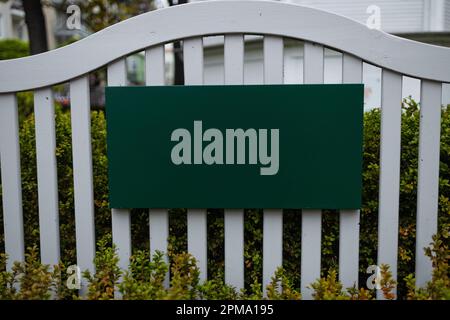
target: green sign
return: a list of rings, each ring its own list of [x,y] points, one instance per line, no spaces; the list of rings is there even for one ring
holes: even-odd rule
[[[110,204],[111,208],[287,208],[354,209],[361,207],[363,103],[363,85],[357,84],[339,85],[279,85],[114,87],[106,87],[107,139],[109,170],[109,184]]]

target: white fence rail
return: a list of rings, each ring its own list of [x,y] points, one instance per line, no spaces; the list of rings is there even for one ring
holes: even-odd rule
[[[259,34],[264,36],[264,84],[283,84],[283,37],[304,40],[304,83],[323,83],[324,46],[343,52],[343,83],[362,83],[362,61],[382,67],[382,98],[378,262],[390,264],[396,277],[398,245],[400,148],[402,74],[422,79],[418,192],[416,274],[419,286],[430,278],[431,266],[422,251],[437,229],[441,90],[442,82],[450,82],[450,50],[398,38],[366,27],[349,19],[319,10],[290,4],[260,1],[212,1],[178,6],[147,13],[119,23],[69,46],[32,57],[0,62],[0,155],[6,252],[12,260],[24,260],[24,247],[17,106],[15,92],[35,89],[36,140],[39,193],[39,211],[41,234],[41,258],[44,263],[56,263],[59,258],[58,197],[56,170],[54,108],[50,86],[70,81],[77,259],[78,265],[83,269],[94,270],[95,236],[89,93],[89,73],[107,64],[109,85],[126,86],[125,57],[137,51],[146,50],[146,85],[164,85],[164,44],[183,39],[185,84],[203,85],[203,36],[224,35],[225,84],[242,84],[244,65],[244,34]],[[312,298],[307,286],[320,276],[321,258],[321,211],[302,210],[301,288],[304,299]],[[244,210],[225,209],[225,281],[238,288],[244,287]],[[340,211],[339,276],[346,287],[358,283],[359,237],[359,210],[344,211]],[[267,284],[276,268],[282,264],[283,211],[274,209],[264,211],[263,246],[263,284]],[[188,250],[198,259],[202,279],[207,279],[207,209],[188,210]],[[112,209],[112,224],[113,240],[117,246],[122,268],[126,268],[131,251],[130,210]],[[168,209],[150,209],[150,249],[166,251],[169,232]],[[177,27],[167,28],[167,21],[175,23]]]

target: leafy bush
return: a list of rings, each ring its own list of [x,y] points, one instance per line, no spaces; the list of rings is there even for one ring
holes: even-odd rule
[[[337,279],[337,275],[336,270],[330,269],[326,277],[317,280],[309,286],[314,290],[313,296],[315,300],[369,300],[373,299],[372,292],[363,288],[359,289],[356,288],[347,288],[347,291],[343,290],[343,286]]]
[[[415,247],[415,219],[417,195],[417,185],[419,114],[419,105],[410,99],[406,99],[403,105],[402,122],[402,143],[400,189],[400,211],[398,273],[398,288],[397,293],[400,298],[406,298],[408,293],[408,280],[404,279],[414,271]],[[364,114],[363,194],[363,206],[361,210],[360,239],[360,283],[364,284],[367,278],[366,269],[369,265],[376,264],[377,248],[379,164],[380,109],[374,109]],[[74,215],[71,134],[70,114],[57,105],[56,110],[56,151],[58,176],[61,247],[63,265],[75,264],[76,256]],[[39,246],[36,161],[34,118],[32,114],[23,121],[20,130],[20,137],[23,201],[23,209],[25,225],[26,247]],[[96,235],[97,240],[111,232],[110,211],[108,207],[107,163],[106,150],[106,123],[103,111],[93,111],[91,115]],[[262,240],[263,214],[261,210],[245,210],[245,244],[244,248],[245,278],[246,295],[254,294],[254,298],[261,296],[262,264]],[[300,281],[301,231],[301,216],[298,210],[285,210],[283,220],[283,269],[293,289],[298,289]],[[439,230],[450,224],[450,109],[443,107],[442,114],[439,193]],[[208,278],[223,282],[224,267],[223,228],[223,210],[208,210]],[[326,275],[329,269],[336,269],[338,259],[339,217],[335,212],[324,212],[322,220],[323,229],[322,244],[322,275]],[[186,209],[172,209],[170,213],[169,259],[173,263],[176,257],[187,250],[186,227]],[[149,246],[148,210],[133,210],[131,217],[133,249],[145,251]],[[198,295],[211,297],[208,288],[217,287],[217,283],[211,282]],[[158,294],[148,287],[142,295]],[[0,234],[0,251],[4,251],[4,239]],[[221,295],[234,295],[226,289]],[[2,215],[0,206],[0,224],[3,225]]]
[[[92,274],[88,270],[83,273],[84,276],[89,282],[87,298],[91,300],[108,300],[114,298],[115,286],[121,275],[121,271],[118,265],[119,259],[116,253],[115,246],[111,244],[112,237],[109,235],[100,240],[98,244],[99,250],[96,255],[94,261],[96,273]]]
[[[449,239],[450,235],[448,225],[445,228],[437,234],[433,236],[433,242],[431,247],[425,249],[426,255],[431,259],[433,267],[432,279],[422,288],[415,288],[415,280],[412,274],[408,275],[405,280],[406,280],[408,291],[407,298],[413,300],[436,300],[440,299],[445,300],[450,300],[450,271],[449,262],[450,258]]]
[[[12,59],[24,57],[28,55],[29,55],[29,50],[28,43],[25,42],[17,39],[6,39],[4,40],[0,40],[0,60]]]
[[[39,263],[37,247],[29,248],[24,263],[15,263],[11,271],[5,271],[6,259],[5,255],[0,256],[0,299],[62,299],[71,297],[92,300],[114,299],[115,290],[120,293],[122,298],[127,300],[166,299],[190,300],[195,299],[220,299],[224,300],[245,299],[262,299],[261,284],[255,282],[249,291],[241,290],[241,292],[217,279],[199,282],[199,270],[194,257],[187,253],[182,253],[172,256],[170,285],[166,288],[165,283],[168,267],[161,252],[156,252],[151,259],[147,250],[141,250],[131,257],[128,271],[122,272],[118,266],[118,257],[110,235],[106,235],[98,243],[98,250],[95,257],[96,273],[86,271],[82,274],[88,282],[87,296],[79,297],[65,287],[60,273],[65,268],[60,265],[52,267]],[[425,288],[414,288],[412,275],[408,276],[408,299],[450,299],[449,265],[450,251],[445,241],[449,236],[448,232],[436,235],[432,244],[426,251],[433,263],[433,278]],[[365,289],[349,288],[343,291],[343,286],[337,279],[337,272],[330,268],[326,277],[318,279],[309,286],[313,289],[313,297],[318,300],[370,300],[375,298],[373,292]],[[280,267],[276,271],[266,289],[267,299],[273,300],[280,299],[298,300],[302,297],[294,287],[284,269]],[[386,299],[394,299],[395,282],[387,265],[382,265],[381,270],[381,291]]]

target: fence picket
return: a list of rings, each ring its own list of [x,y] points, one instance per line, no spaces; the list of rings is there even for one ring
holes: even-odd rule
[[[360,210],[340,210],[339,245],[339,279],[345,288],[350,287],[354,285],[358,286],[359,256],[359,234]],[[343,68],[342,72],[343,78],[343,83],[362,83],[362,60],[351,55],[343,53]]]
[[[393,278],[396,279],[397,275],[397,256],[399,209],[400,167],[401,123],[402,81],[401,75],[391,71],[382,69],[382,87],[381,120],[380,162],[379,203],[378,244],[378,267],[382,264],[388,264],[391,268]],[[383,299],[382,291],[377,290],[377,299]]]
[[[23,225],[22,202],[21,176],[20,159],[19,133],[18,120],[17,99],[15,94],[0,94],[0,157],[3,207],[4,233],[5,251],[8,256],[7,266],[7,270],[11,270],[14,261],[24,261],[24,236]]]
[[[86,75],[70,81],[71,114],[73,166],[74,190],[75,221],[76,231],[77,265],[82,270],[88,270],[94,273],[95,241],[94,207],[93,192],[93,181],[92,160],[90,106],[89,77],[90,76]],[[81,293],[84,294],[86,289],[84,280],[81,281]]]
[[[207,280],[207,209],[189,209],[187,214],[188,250],[197,260],[200,272],[200,280]],[[199,85],[203,84],[204,80],[203,45],[203,39],[201,37],[195,38],[185,39],[183,43],[184,71],[185,81],[185,85]]]
[[[169,224],[169,214],[167,209],[150,209],[149,214],[150,251],[152,257],[156,251],[160,251],[166,254],[164,259],[168,264],[168,258],[167,254],[168,250]],[[148,48],[145,53],[146,61],[145,63],[146,67],[146,85],[165,85],[165,56],[164,45],[159,45],[159,46]],[[166,287],[169,285],[169,273],[168,271],[164,283]]]
[[[113,241],[116,246],[119,259],[119,267],[123,270],[127,270],[130,256],[131,254],[131,221],[130,210],[126,209],[117,209],[113,208],[111,211],[112,217],[112,229]],[[127,83],[126,62],[124,58],[121,58],[108,65],[107,72],[108,86],[125,86]],[[116,294],[118,296],[117,291]]]
[[[301,264],[301,293],[304,300],[312,299],[312,291],[308,286],[318,278],[320,277],[321,259],[321,221],[322,217],[321,210],[302,210]],[[304,82],[307,84],[323,83],[324,79],[324,50],[323,46],[308,42],[304,44]]]
[[[419,135],[419,157],[418,180],[417,216],[416,247],[416,285],[420,287],[424,286],[427,281],[431,280],[432,268],[432,264],[428,257],[425,256],[423,248],[428,247],[432,239],[432,235],[437,232],[438,212],[439,182],[440,144],[440,129],[441,106],[442,84],[437,82],[423,80],[421,84],[420,134]]]
[[[225,282],[233,286],[239,290],[244,287],[244,209],[224,209],[224,216],[225,268]],[[224,50],[225,84],[243,84],[244,76],[244,36],[240,34],[225,35],[224,46]]]
[[[158,45],[160,46],[151,47],[145,50],[145,61],[146,71],[145,73],[146,85],[165,85],[165,52],[164,45]]]
[[[278,267],[282,266],[283,213],[282,209],[265,209],[263,217],[263,291],[265,295],[266,286],[270,283],[271,278]],[[283,70],[284,62],[283,49],[284,43],[282,37],[270,36],[265,36],[263,48],[264,52],[264,84],[283,84]]]
[[[54,106],[52,92],[51,88],[44,88],[34,92],[34,105],[36,140],[37,171],[38,185],[38,200],[39,205],[38,210],[39,214],[40,246],[41,262],[45,264],[54,265],[58,264],[60,259],[59,215],[58,200],[58,185],[57,174],[56,151],[55,120]]]

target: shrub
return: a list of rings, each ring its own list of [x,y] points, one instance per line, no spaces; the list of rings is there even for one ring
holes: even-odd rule
[[[447,226],[437,234],[433,236],[433,241],[430,247],[426,248],[425,251],[426,255],[431,259],[433,267],[432,279],[422,288],[415,288],[415,280],[412,274],[408,275],[405,280],[408,288],[407,298],[411,300],[450,300],[450,269],[449,265],[450,255],[450,250],[448,245],[448,241],[450,234]]]
[[[115,246],[111,244],[111,235],[106,235],[98,243],[98,250],[95,257],[95,274],[86,271],[82,274],[88,282],[88,291],[84,299],[94,300],[113,299],[115,290],[121,293],[123,299],[176,299],[180,300],[195,299],[220,299],[224,300],[247,299],[262,299],[261,283],[254,282],[250,291],[243,290],[239,292],[219,279],[208,280],[203,282],[199,281],[199,270],[195,259],[188,253],[174,254],[171,266],[171,283],[167,288],[164,281],[169,267],[164,260],[164,254],[156,251],[151,260],[148,250],[141,250],[131,257],[128,269],[124,274],[118,267],[118,258]],[[39,262],[37,247],[27,249],[26,262],[20,263],[16,262],[11,272],[4,270],[6,263],[6,255],[0,255],[0,299],[54,299],[77,298],[76,291],[71,292],[64,285],[61,275],[64,267],[60,265],[53,266],[53,273],[50,267]],[[448,233],[435,235],[433,244],[426,251],[433,263],[433,278],[425,288],[415,288],[412,276],[408,276],[408,299],[450,299],[450,284],[448,272],[449,249],[448,244],[443,241],[448,238]],[[317,300],[369,300],[374,298],[372,292],[363,288],[348,288],[344,290],[342,285],[337,279],[337,272],[330,268],[326,277],[318,279],[309,286],[313,289],[313,297]],[[280,267],[275,272],[270,283],[266,288],[267,299],[274,300],[280,299],[298,300],[302,297],[296,290],[284,269]],[[382,265],[381,270],[381,291],[386,299],[394,299],[395,282],[387,265]],[[118,281],[122,275],[122,281]]]

